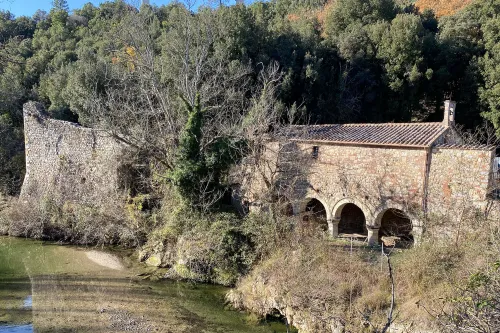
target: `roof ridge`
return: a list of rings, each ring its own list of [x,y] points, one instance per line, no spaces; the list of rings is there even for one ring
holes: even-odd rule
[[[306,141],[312,141],[336,143],[401,146],[414,147],[431,147],[441,135],[447,132],[451,128],[445,126],[440,122],[426,122],[424,123],[410,123],[346,124],[312,125],[295,125],[295,127],[290,127],[292,132],[287,135],[289,138]],[[304,135],[298,135],[302,130]]]
[[[340,126],[381,126],[385,125],[392,126],[417,126],[430,125],[441,126],[445,127],[442,122],[408,122],[406,123],[357,123],[335,124],[319,124],[297,125],[288,125],[291,127],[319,127]]]
[[[491,150],[496,149],[496,146],[492,144],[437,144],[433,147],[440,148],[447,148],[452,149],[457,148],[461,149],[478,150]]]

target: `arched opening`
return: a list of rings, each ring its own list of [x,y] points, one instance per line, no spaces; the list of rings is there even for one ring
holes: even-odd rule
[[[414,242],[414,238],[412,234],[413,225],[410,219],[407,214],[400,210],[396,209],[389,209],[385,211],[381,219],[381,228],[379,232],[379,236],[385,243],[389,242],[398,247],[407,247],[411,246]],[[386,241],[382,238],[389,239]]]
[[[339,233],[346,234],[360,234],[365,235],[367,234],[366,223],[366,219],[364,214],[362,210],[357,205],[350,203],[346,203],[342,208],[340,216],[339,229]]]
[[[283,202],[285,203],[280,204],[280,214],[283,216],[289,217],[294,215],[293,205],[292,204],[288,202]]]
[[[325,208],[319,200],[315,199],[311,199],[306,205],[305,214],[303,218],[304,224],[309,226],[312,228],[320,228],[324,231],[328,231],[327,213]]]
[[[287,318],[283,315],[282,315],[280,311],[276,309],[272,309],[272,311],[268,312],[265,317],[265,321],[275,328],[274,332],[276,332],[276,330],[280,332],[285,332],[297,333],[298,331],[297,329],[288,323]]]

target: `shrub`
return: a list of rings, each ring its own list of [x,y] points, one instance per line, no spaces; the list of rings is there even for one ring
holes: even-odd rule
[[[321,332],[331,331],[332,327],[343,328],[353,331],[362,332],[367,319],[376,324],[384,320],[385,311],[390,304],[390,287],[385,269],[381,272],[377,261],[359,252],[350,254],[329,241],[317,236],[300,237],[300,241],[293,242],[276,250],[272,256],[262,262],[246,277],[239,282],[236,290],[232,291],[228,297],[237,307],[245,308],[263,316],[272,313],[276,310],[288,318],[290,322],[301,330]]]
[[[206,217],[198,216],[197,224],[192,229],[187,231],[180,236],[177,243],[177,256],[176,261],[183,264],[182,273],[176,270],[179,275],[200,281],[209,282],[213,282],[225,285],[233,285],[241,275],[246,274],[254,261],[254,251],[251,243],[249,239],[242,231],[240,225],[240,220],[236,215],[228,213],[209,214]],[[189,273],[186,275],[186,268]]]
[[[119,201],[115,204],[107,203],[100,207],[95,207],[72,202],[60,202],[50,198],[46,198],[38,202],[24,202],[20,200],[13,200],[9,208],[4,211],[0,220],[9,234],[13,236],[19,236],[44,240],[59,241],[77,244],[91,244],[102,245],[119,244],[127,246],[136,246],[142,244],[148,231],[144,227],[144,223],[138,223],[137,219],[132,220],[127,216],[126,211]]]

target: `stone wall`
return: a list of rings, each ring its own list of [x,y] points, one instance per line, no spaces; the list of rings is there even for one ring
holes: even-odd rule
[[[493,207],[492,211],[496,211],[498,206],[490,201],[487,195],[491,188],[491,179],[494,151],[488,148],[436,147],[432,149],[418,148],[328,144],[296,142],[294,144],[302,157],[295,159],[301,170],[301,176],[293,177],[282,177],[294,182],[293,186],[294,192],[288,199],[294,207],[294,214],[299,215],[307,212],[307,203],[314,198],[321,202],[325,208],[330,231],[333,236],[339,235],[339,223],[346,222],[349,218],[343,215],[343,208],[355,205],[360,208],[364,215],[369,239],[374,243],[378,237],[378,229],[384,226],[384,218],[397,219],[399,212],[405,212],[400,221],[410,218],[413,237],[418,238],[422,232],[424,219],[431,215],[443,215],[449,213],[456,217],[456,208],[471,207],[483,212],[489,207]],[[243,183],[247,199],[251,201],[265,193],[261,173],[267,175],[271,180],[270,174],[279,174],[280,159],[275,156],[281,152],[277,143],[271,143],[264,155],[263,171],[253,173],[254,181]],[[316,146],[317,157],[312,155]]]
[[[447,215],[456,216],[462,212],[465,208],[474,209],[484,212],[490,202],[488,195],[492,189],[492,180],[493,169],[494,149],[487,148],[455,147],[438,147],[433,148],[429,173],[428,200],[427,199],[428,211],[430,214],[446,216]]]
[[[82,127],[73,123],[48,118],[40,103],[29,102],[24,105],[24,126],[26,146],[26,173],[21,193],[21,200],[43,200],[44,198],[64,202],[71,201],[93,206],[100,206],[105,200],[114,200],[119,194],[119,170],[121,163],[121,159],[126,147],[102,131]]]
[[[360,203],[360,206],[365,206],[367,219],[374,218],[376,211],[382,207],[397,206],[419,206],[422,201],[426,155],[424,149],[405,149],[382,147],[335,145],[320,145],[318,153],[318,158],[310,167],[308,181],[308,189],[307,194],[320,197],[332,210],[333,215],[338,213],[334,208],[340,201],[348,199]],[[307,154],[311,154],[314,144],[300,144],[301,149]]]
[[[325,209],[330,233],[334,236],[338,235],[339,230],[345,230],[342,224],[354,224],[345,214],[344,207],[351,208],[353,204],[360,208],[366,219],[351,216],[367,224],[357,230],[367,229],[370,242],[378,241],[378,230],[381,226],[384,214],[392,209],[403,211],[412,219],[415,237],[419,237],[421,230],[419,214],[423,203],[424,188],[427,153],[425,149],[373,146],[335,145],[295,142],[295,148],[298,152],[295,162],[300,170],[295,177],[282,177],[294,183],[291,187],[295,190],[288,199],[292,203],[296,216],[308,211],[305,207],[312,199],[316,199],[322,203]],[[261,163],[263,169],[253,173],[253,182],[242,182],[247,200],[252,201],[265,193],[261,173],[265,174],[268,179],[272,179],[271,175],[283,167],[276,155],[282,153],[276,143],[271,143],[263,157],[268,161]],[[313,155],[313,148],[318,147],[316,159]]]

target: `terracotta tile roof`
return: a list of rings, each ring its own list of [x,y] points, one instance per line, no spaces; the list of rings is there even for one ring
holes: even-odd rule
[[[448,127],[439,122],[435,123],[393,123],[371,124],[343,124],[321,125],[302,125],[294,126],[288,135],[291,140],[349,144],[366,145],[400,146],[415,147],[429,147],[443,134],[447,131]]]

